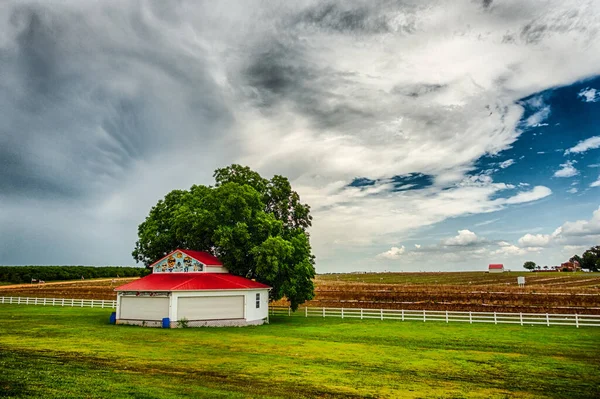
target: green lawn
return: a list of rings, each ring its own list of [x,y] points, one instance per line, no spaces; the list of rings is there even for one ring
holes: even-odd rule
[[[270,325],[241,328],[155,329],[107,324],[111,310],[101,309],[0,305],[0,397],[95,398],[256,397],[359,397],[456,398],[467,397],[490,398],[585,398],[600,397],[600,328],[453,324],[391,321],[276,317]]]

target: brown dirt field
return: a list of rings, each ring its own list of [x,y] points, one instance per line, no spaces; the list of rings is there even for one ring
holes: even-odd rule
[[[367,308],[470,311],[491,312],[564,313],[600,314],[600,285],[597,277],[547,276],[538,276],[537,280],[529,279],[532,283],[523,289],[513,284],[483,278],[475,284],[442,284],[444,276],[438,273],[433,282],[424,281],[388,284],[357,281],[338,281],[318,276],[315,280],[315,298],[305,304],[310,307]],[[113,288],[138,278],[82,280],[41,284],[26,284],[6,286],[0,286],[0,296],[8,296],[115,300],[117,296]],[[274,305],[289,306],[285,300],[274,302]]]

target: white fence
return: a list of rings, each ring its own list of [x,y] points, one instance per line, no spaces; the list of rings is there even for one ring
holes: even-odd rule
[[[314,317],[328,317],[368,319],[434,322],[457,322],[478,323],[535,325],[553,325],[574,326],[578,328],[581,326],[600,327],[600,315],[561,314],[537,313],[515,313],[448,311],[416,310],[374,309],[311,307],[302,308],[293,313],[289,307],[270,307],[270,315],[276,315]]]
[[[112,309],[116,308],[116,300],[105,300],[83,299],[49,298],[10,297],[0,297],[0,304],[11,304],[32,305],[55,306],[82,307],[112,308]]]
[[[416,310],[375,309],[313,307],[304,307],[293,313],[289,307],[278,307],[270,306],[269,315],[301,316],[306,317],[329,317],[410,321],[433,322],[459,322],[504,324],[537,325],[551,325],[600,327],[600,315],[561,314],[539,313],[515,313],[448,311]],[[59,298],[0,297],[0,304],[10,304],[102,308],[116,309],[116,300],[71,299]]]

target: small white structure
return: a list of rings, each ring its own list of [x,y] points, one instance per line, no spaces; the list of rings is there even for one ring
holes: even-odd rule
[[[518,286],[520,287],[524,287],[525,283],[525,278],[524,276],[520,276],[517,278]]]
[[[488,272],[491,273],[502,273],[504,272],[504,268],[503,264],[489,264],[488,268]]]
[[[178,249],[151,265],[153,273],[140,279],[116,288],[117,295],[116,324],[131,324],[166,328],[208,326],[235,326],[258,325],[268,321],[268,295],[270,287],[261,283],[228,273],[221,262],[215,257],[205,252]]]

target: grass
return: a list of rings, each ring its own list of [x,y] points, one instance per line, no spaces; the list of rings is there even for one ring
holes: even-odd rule
[[[0,305],[0,397],[89,398],[263,397],[268,398],[308,397],[405,398],[600,398],[600,329],[565,327],[451,324],[368,320],[324,319],[280,316],[269,325],[241,328],[155,329],[107,324],[110,312],[103,309]]]

